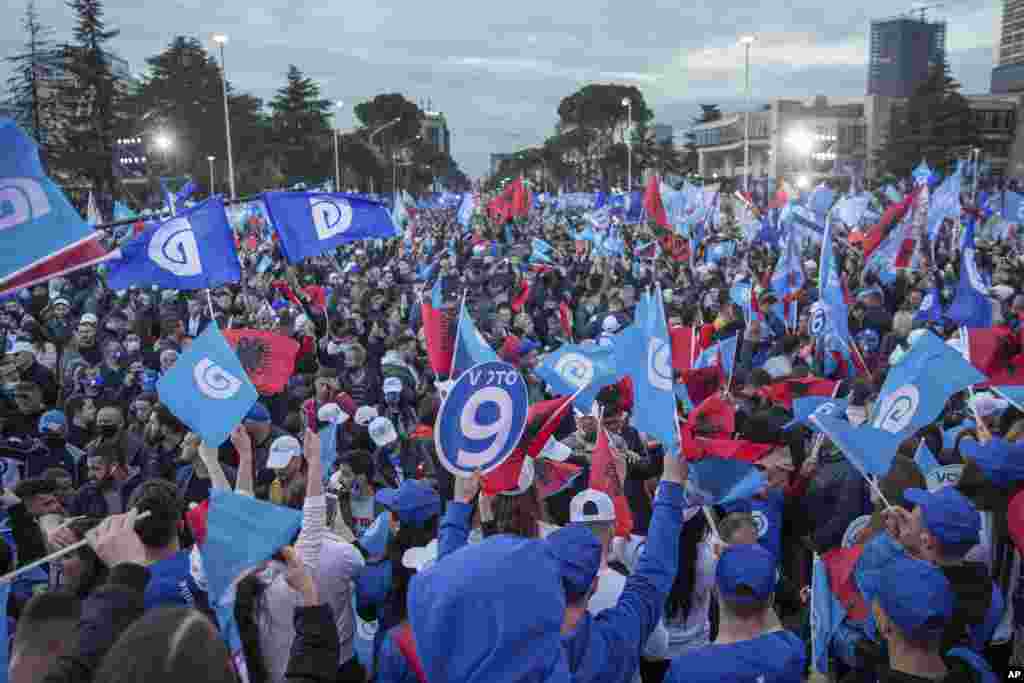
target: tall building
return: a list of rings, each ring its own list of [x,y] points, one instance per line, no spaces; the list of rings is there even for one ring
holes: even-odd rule
[[[991,92],[997,94],[1024,91],[1024,0],[1004,0],[1001,20],[1000,41],[997,49],[996,64],[992,71],[991,84]]]
[[[902,16],[872,22],[870,34],[870,57],[867,94],[890,97],[910,97],[918,86],[927,78],[931,67],[944,59],[946,28],[945,22],[929,22],[923,19]]]

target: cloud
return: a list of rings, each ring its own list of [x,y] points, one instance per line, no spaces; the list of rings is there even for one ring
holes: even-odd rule
[[[176,0],[158,5],[127,0],[105,0],[107,26],[122,30],[113,47],[137,72],[178,34],[208,39],[215,32],[228,33],[227,68],[234,87],[268,100],[283,83],[289,63],[319,80],[324,97],[348,103],[338,125],[354,127],[351,106],[382,92],[401,92],[414,101],[431,101],[433,108],[444,111],[452,130],[453,156],[473,176],[487,172],[488,155],[538,143],[553,133],[559,100],[589,82],[626,82],[641,88],[658,121],[684,127],[697,110],[697,102],[739,106],[743,99],[743,52],[737,37],[751,32],[758,37],[751,51],[754,101],[778,97],[845,96],[864,94],[869,20],[890,15],[895,7],[885,0],[839,3],[799,0],[767,5],[758,0],[730,0],[728,6],[684,5],[666,0],[639,0],[627,3],[604,0],[520,0],[508,12],[474,0],[443,0],[433,3],[381,0],[357,6],[325,0],[228,0],[213,4],[200,0]],[[947,39],[953,71],[968,93],[987,91],[998,20],[996,4],[965,0],[945,0],[939,16],[948,20]],[[56,29],[58,39],[68,40],[74,17],[61,1],[39,7],[43,21]],[[0,27],[0,47],[6,56],[17,51],[22,38],[17,20]]]

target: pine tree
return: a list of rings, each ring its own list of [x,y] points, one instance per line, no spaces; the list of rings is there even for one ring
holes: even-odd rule
[[[102,198],[112,196],[116,187],[113,170],[114,142],[120,118],[120,108],[125,85],[114,69],[114,56],[107,46],[120,32],[106,29],[102,0],[68,0],[67,6],[77,15],[77,23],[73,31],[74,42],[62,47],[63,78],[58,93],[61,104],[62,139],[59,152],[56,147],[50,151],[67,175],[87,181]]]
[[[331,130],[329,120],[330,102],[320,97],[319,85],[312,79],[304,76],[295,64],[289,66],[286,85],[278,90],[276,96],[270,103],[274,143],[283,159],[285,172],[288,176],[309,178],[330,175],[332,167],[330,143],[328,139]]]
[[[8,98],[5,103],[13,112],[16,122],[40,144],[41,157],[45,160],[45,147],[50,141],[50,133],[54,123],[54,109],[56,102],[53,81],[59,72],[58,54],[51,38],[53,30],[41,23],[33,0],[28,1],[22,21],[25,38],[22,51],[5,59],[13,73],[7,80]]]
[[[959,93],[960,85],[950,74],[948,63],[943,61],[933,66],[927,80],[920,85],[904,106],[894,109],[887,140],[878,155],[885,169],[899,177],[907,177],[923,158],[934,169],[944,172],[953,168],[956,156],[965,156],[968,149],[980,144],[980,137],[972,118],[968,101]]]

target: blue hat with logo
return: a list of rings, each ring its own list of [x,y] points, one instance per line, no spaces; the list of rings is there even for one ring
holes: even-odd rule
[[[587,593],[600,567],[601,557],[601,544],[592,531],[583,525],[570,525],[557,530],[546,537],[544,541],[548,554],[558,562],[563,586],[570,601],[581,597]]]
[[[387,508],[398,516],[401,523],[419,527],[424,526],[431,518],[439,515],[441,511],[441,500],[437,492],[432,487],[415,480],[407,479],[397,488],[382,489],[376,493],[375,498],[377,503]]]
[[[942,571],[930,563],[903,555],[899,555],[881,569],[875,592],[869,598],[877,601],[884,612],[909,639],[917,641],[930,640],[940,636],[952,617],[954,597],[949,583]]]
[[[976,441],[968,439],[963,440],[960,445],[960,450],[962,454],[974,462],[982,472],[987,480],[997,487],[1005,489],[1012,488],[1015,483],[1024,480],[1024,445],[1009,442],[1002,438],[994,438],[986,444],[982,444]]]
[[[63,412],[56,410],[51,410],[44,413],[40,418],[38,425],[38,430],[40,434],[66,431],[67,421]]]
[[[728,600],[739,603],[753,603],[766,601],[775,590],[777,579],[777,561],[769,551],[757,544],[737,544],[725,549],[719,559],[716,571],[716,582],[721,595]],[[752,594],[740,593],[740,589],[749,589]]]
[[[260,423],[267,423],[271,422],[271,417],[267,408],[262,403],[256,402],[245,416],[244,421]]]
[[[904,498],[909,502],[921,508],[923,522],[928,531],[948,550],[965,552],[972,546],[980,542],[981,516],[974,504],[955,488],[947,486],[932,492],[916,488],[907,489],[904,493]]]

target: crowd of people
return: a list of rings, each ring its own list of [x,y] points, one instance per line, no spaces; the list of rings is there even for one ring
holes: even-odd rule
[[[728,214],[693,255],[646,248],[661,237],[655,225],[622,226],[623,249],[612,256],[578,240],[581,216],[539,207],[526,220],[458,222],[454,207],[418,210],[404,239],[361,243],[290,266],[260,226],[239,225],[243,281],[213,291],[109,290],[100,266],[22,290],[0,302],[0,324],[8,341],[0,366],[0,450],[6,530],[0,548],[0,573],[23,568],[77,543],[75,550],[14,577],[8,599],[11,683],[35,681],[463,682],[800,681],[816,674],[851,682],[990,681],[1024,659],[1024,612],[1016,609],[1020,572],[1024,411],[991,390],[962,392],[951,399],[939,419],[903,443],[888,475],[870,483],[836,445],[793,419],[792,396],[817,377],[849,405],[842,420],[865,424],[888,373],[926,332],[954,340],[959,324],[917,315],[933,289],[948,301],[961,254],[941,245],[918,271],[902,271],[889,282],[863,273],[856,245],[836,239],[850,298],[849,330],[859,346],[857,363],[823,353],[810,329],[821,247],[801,244],[802,285],[783,302],[796,308],[793,325],[777,316],[770,281],[780,245],[740,240],[730,256],[707,257],[714,240],[732,239]],[[766,484],[752,496],[714,506],[700,504],[687,486],[692,453],[674,453],[630,424],[634,403],[628,378],[601,389],[591,410],[566,410],[540,457],[524,463],[515,486],[496,490],[486,476],[455,477],[438,458],[434,428],[450,376],[438,371],[421,307],[427,302],[457,315],[463,307],[497,357],[519,370],[534,406],[557,396],[535,371],[547,356],[569,343],[611,344],[631,322],[642,293],[660,286],[669,328],[692,330],[691,358],[733,336],[739,340],[731,371],[676,367],[680,419],[711,435],[721,428],[692,418],[707,399],[728,405],[733,415],[723,439],[761,445],[755,464]],[[206,444],[161,402],[155,383],[213,321],[222,330],[258,330],[294,340],[299,349],[282,391],[264,393],[224,444]],[[234,660],[208,600],[202,550],[211,493],[222,488],[302,511],[301,530],[291,545],[238,579],[233,610],[243,657]],[[1014,242],[980,247],[980,268],[995,277],[990,293],[1005,359],[1021,353],[1023,302]],[[818,661],[812,661],[815,591],[824,589],[845,609]],[[964,464],[958,482],[932,487],[913,456],[923,441],[941,466]],[[606,439],[615,459],[613,486],[592,487],[591,459]],[[852,549],[853,557],[818,586],[814,560]],[[319,431],[337,424],[337,460],[324,471]],[[576,467],[563,487],[540,486],[552,461]],[[737,282],[749,283],[752,301],[742,306],[730,293]],[[533,259],[537,239],[551,248]],[[270,370],[244,357],[247,370]]]

